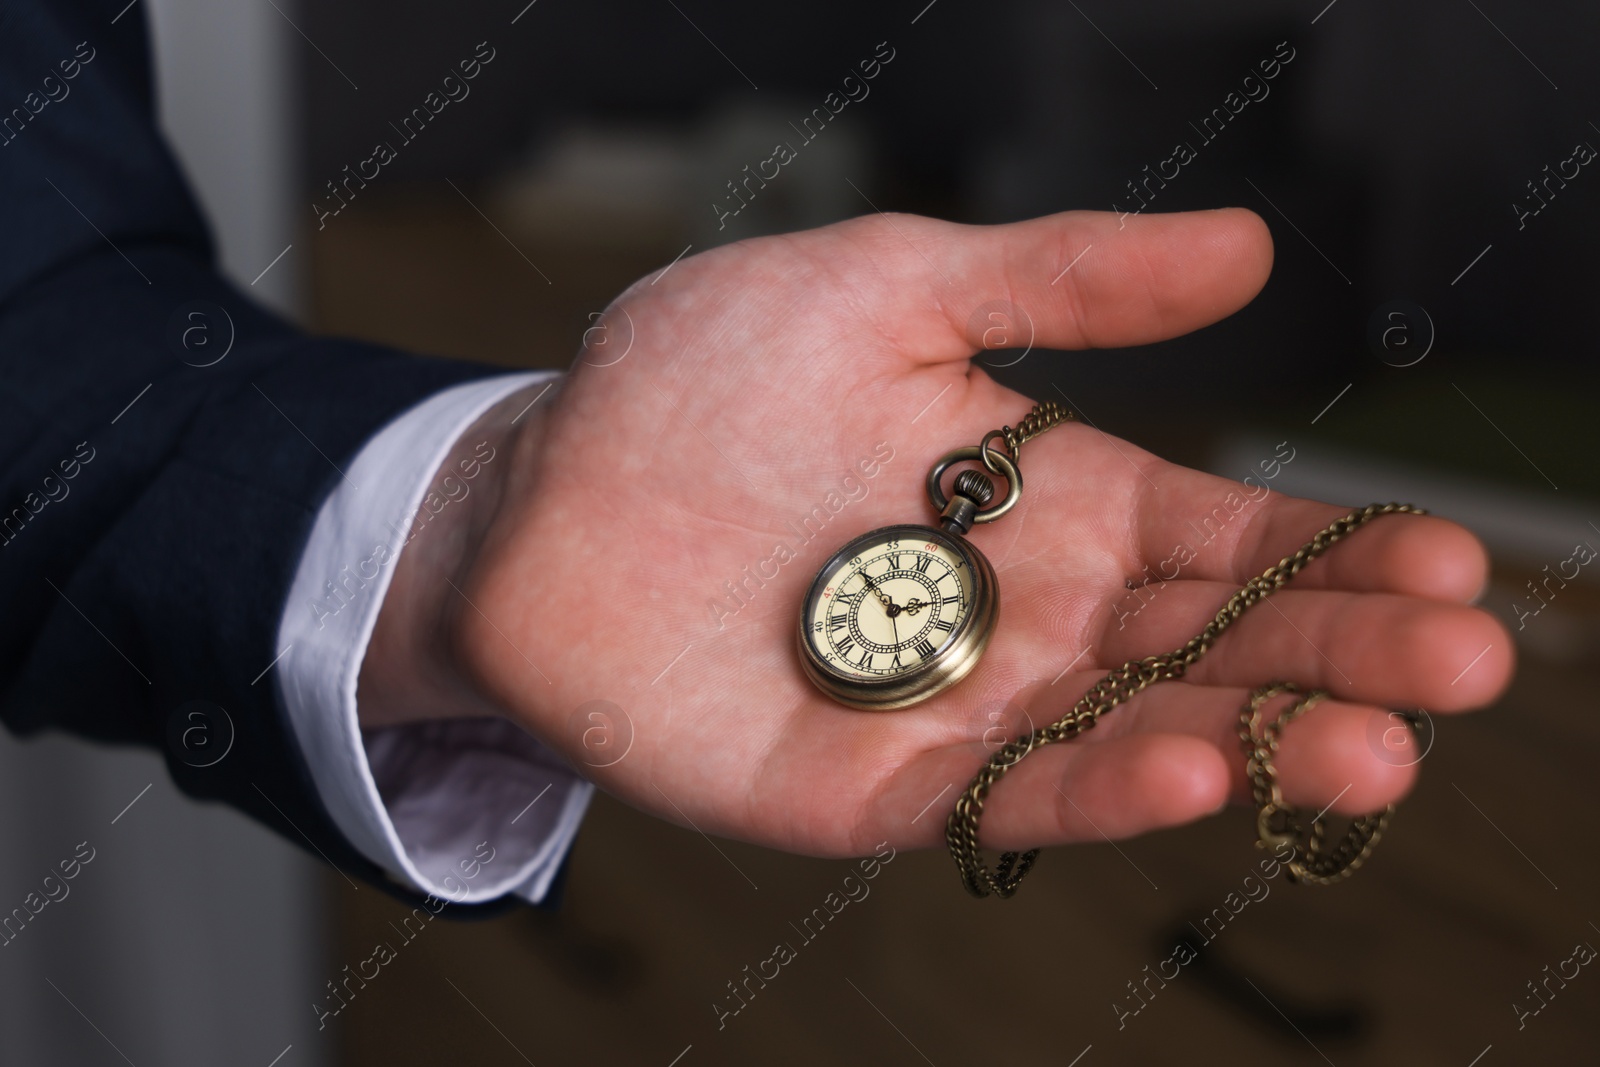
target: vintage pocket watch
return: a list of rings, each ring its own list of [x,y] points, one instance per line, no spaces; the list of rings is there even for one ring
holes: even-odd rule
[[[1036,407],[1015,431],[1009,426],[986,435],[981,445],[951,450],[930,469],[927,480],[928,497],[939,513],[939,528],[912,523],[883,527],[854,538],[831,556],[813,580],[802,605],[797,636],[801,661],[807,676],[827,695],[847,706],[868,710],[887,710],[919,703],[957,684],[978,664],[999,620],[999,594],[995,572],[983,553],[964,537],[974,524],[995,521],[1017,504],[1023,485],[1017,462],[1021,444],[1071,416],[1052,402]],[[947,499],[940,484],[943,476],[956,462],[979,461],[1008,482],[1001,502],[985,509],[996,493],[992,480],[978,468],[960,472]],[[1011,455],[989,444],[997,437],[1003,440]]]

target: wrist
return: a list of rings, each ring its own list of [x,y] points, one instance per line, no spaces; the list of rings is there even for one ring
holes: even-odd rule
[[[543,437],[548,400],[530,403],[556,383],[542,382],[510,394],[483,413],[457,440],[430,478],[427,491],[405,535],[359,674],[357,700],[359,724],[368,729],[443,718],[504,717],[507,710],[468,681],[462,665],[459,636],[465,617],[478,611],[467,598],[468,575],[506,502],[520,496]]]

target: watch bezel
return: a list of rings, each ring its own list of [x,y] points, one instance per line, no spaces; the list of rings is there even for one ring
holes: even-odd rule
[[[802,664],[812,683],[840,703],[862,710],[891,710],[919,703],[957,684],[975,667],[992,636],[998,620],[998,583],[991,564],[978,548],[961,535],[922,524],[907,523],[876,528],[848,541],[824,562],[809,585],[800,608],[797,638]],[[859,554],[860,547],[897,539],[941,542],[967,560],[971,574],[971,608],[930,660],[904,673],[881,678],[867,678],[838,671],[820,656],[811,634],[811,620],[814,602],[842,561]]]

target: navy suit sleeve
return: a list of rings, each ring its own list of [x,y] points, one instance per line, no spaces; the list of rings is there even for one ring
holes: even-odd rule
[[[254,304],[217,274],[207,228],[155,123],[148,43],[140,7],[117,17],[127,0],[0,0],[0,604],[0,716],[19,735],[53,727],[98,740],[157,746],[184,792],[229,803],[342,868],[414,901],[345,841],[322,808],[268,677],[280,612],[312,519],[351,456],[386,421],[438,390],[500,369],[417,357],[362,343],[309,337]],[[165,739],[176,710],[197,699],[225,708],[236,734],[227,757],[208,767],[191,767]],[[185,350],[182,329],[198,321],[211,331],[211,348]],[[215,358],[231,332],[232,349],[212,366],[190,366]],[[207,319],[183,318],[199,306]]]

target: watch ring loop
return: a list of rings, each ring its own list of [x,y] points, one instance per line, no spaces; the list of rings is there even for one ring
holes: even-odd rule
[[[983,460],[987,466],[990,458],[998,465],[998,472],[1007,479],[1008,488],[1005,496],[1000,503],[974,514],[972,522],[980,524],[995,521],[1013,508],[1020,498],[1023,484],[1022,477],[1015,463],[1001,452],[991,449],[986,450],[987,440],[984,445],[958,448],[944,455],[930,470],[927,481],[928,494],[935,508],[942,512],[949,503],[940,483],[943,474],[957,462]]]
[[[980,443],[981,458],[985,466],[992,474],[1003,475],[1004,471],[997,465],[997,461],[993,458],[1000,455],[999,451],[990,447],[990,441],[996,438],[1007,440],[1006,431],[1010,427],[1000,430],[993,430],[986,434]],[[1017,462],[1013,458],[1013,465]]]

